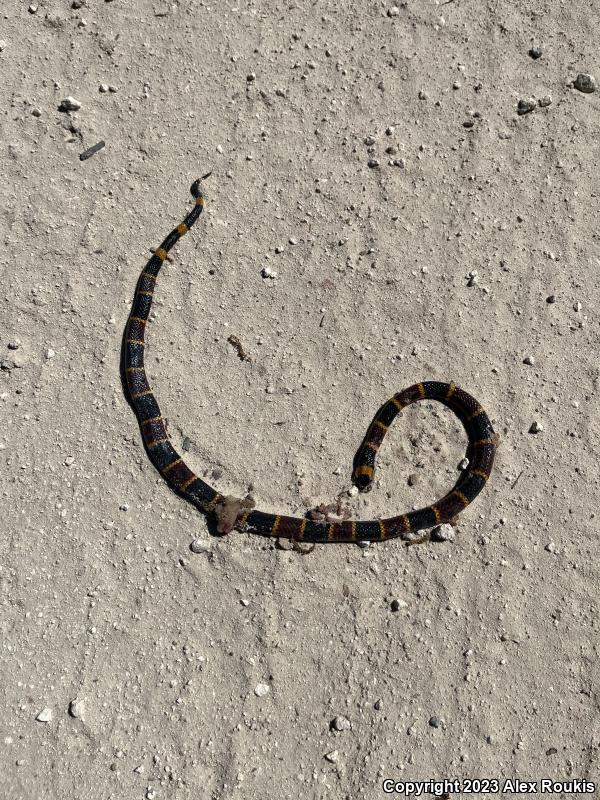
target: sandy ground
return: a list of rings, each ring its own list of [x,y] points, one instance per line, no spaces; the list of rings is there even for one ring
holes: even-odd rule
[[[589,2],[434,2],[382,3],[168,2],[144,0],[20,2],[5,0],[0,11],[1,188],[0,443],[2,450],[0,796],[11,799],[381,798],[384,779],[499,778],[597,780],[600,740],[598,644],[599,282],[600,93],[583,94],[571,85],[579,71],[600,75],[597,39],[600,11]],[[375,410],[394,393],[422,379],[453,380],[479,399],[502,437],[496,467],[484,492],[461,516],[455,542],[318,547],[305,557],[248,534],[211,538],[204,517],[169,490],[149,462],[119,379],[120,342],[137,278],[149,252],[188,211],[191,180],[208,171],[206,212],[161,275],[147,350],[147,370],[177,448],[187,438],[189,464],[223,491],[241,495],[251,483],[260,509],[298,514],[349,489],[352,457]],[[428,402],[406,411],[386,440],[373,493],[349,502],[357,518],[391,515],[431,502],[453,484],[467,438],[452,414]],[[550,95],[551,104],[518,116],[517,101]],[[101,139],[107,147],[83,163],[78,154]],[[236,335],[253,361],[241,361],[227,339]],[[82,103],[78,112],[58,111],[67,95]],[[202,554],[189,551],[194,538],[207,544]]]

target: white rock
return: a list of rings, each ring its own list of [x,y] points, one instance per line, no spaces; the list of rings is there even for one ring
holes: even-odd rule
[[[61,110],[71,111],[75,111],[81,109],[81,102],[71,96],[68,96],[62,100],[61,105]]]
[[[351,725],[350,721],[346,717],[342,715],[338,715],[333,719],[332,725],[335,730],[340,732],[347,731],[351,729]]]
[[[264,697],[269,693],[270,689],[269,685],[262,683],[256,685],[254,691],[255,695],[259,697]]]
[[[432,538],[436,541],[447,541],[454,542],[456,538],[455,530],[452,525],[446,523],[436,527],[432,532]]]
[[[46,707],[36,716],[36,720],[42,722],[51,722],[53,715],[51,708]]]
[[[210,552],[211,548],[201,539],[198,538],[193,540],[190,546],[191,551],[197,554],[201,553]]]
[[[84,701],[80,699],[75,699],[70,702],[69,707],[69,713],[72,717],[77,718],[81,718],[84,713]]]

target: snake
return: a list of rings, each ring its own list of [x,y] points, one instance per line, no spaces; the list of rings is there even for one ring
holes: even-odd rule
[[[171,489],[205,514],[218,535],[229,534],[232,530],[308,543],[346,543],[379,542],[401,537],[410,541],[410,535],[447,523],[456,525],[458,516],[481,492],[491,474],[498,440],[489,418],[477,400],[453,382],[425,381],[417,383],[397,393],[381,406],[371,423],[353,461],[352,482],[359,492],[369,491],[373,486],[377,454],[394,419],[407,407],[419,401],[434,400],[449,408],[461,422],[468,437],[466,456],[460,476],[451,490],[440,499],[426,507],[388,518],[361,520],[335,518],[325,515],[299,517],[264,512],[256,509],[254,499],[249,495],[244,498],[223,495],[193,472],[173,445],[156,398],[149,384],[144,364],[145,335],[158,275],[172,248],[196,223],[206,205],[201,183],[207,176],[193,182],[190,190],[195,203],[181,223],[169,233],[147,262],[138,279],[134,298],[123,336],[122,367],[127,398],[136,415],[145,448],[150,460]]]

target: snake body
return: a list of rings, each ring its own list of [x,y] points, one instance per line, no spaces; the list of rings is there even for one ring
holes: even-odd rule
[[[157,277],[170,250],[198,219],[204,207],[204,196],[198,179],[190,188],[196,203],[183,221],[167,236],[148,261],[139,278],[124,337],[123,368],[130,402],[136,414],[147,452],[152,462],[169,486],[204,513],[213,516],[220,534],[235,529],[269,537],[279,537],[310,543],[381,541],[403,536],[447,522],[454,523],[458,514],[481,492],[491,473],[498,440],[487,415],[477,400],[454,384],[430,381],[415,384],[393,396],[377,412],[355,457],[352,481],[360,491],[368,491],[373,483],[376,454],[393,420],[404,407],[421,400],[436,400],[451,409],[461,421],[468,437],[467,458],[469,463],[450,492],[430,506],[388,518],[368,521],[313,519],[273,514],[255,510],[251,499],[241,500],[223,495],[193,473],[172,445],[157,401],[150,387],[144,367],[145,333]]]

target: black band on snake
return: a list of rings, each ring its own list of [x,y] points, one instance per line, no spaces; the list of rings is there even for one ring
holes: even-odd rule
[[[139,278],[124,337],[123,367],[130,401],[138,419],[143,439],[150,459],[170,487],[207,515],[213,515],[217,531],[223,534],[235,529],[269,537],[287,538],[300,542],[320,543],[382,541],[430,528],[445,522],[455,523],[457,515],[471,503],[482,490],[491,473],[497,442],[490,420],[477,400],[452,383],[429,381],[416,384],[395,395],[379,409],[355,457],[352,480],[361,492],[369,490],[373,482],[376,454],[394,418],[404,407],[421,400],[436,400],[451,409],[460,420],[468,436],[467,466],[451,491],[430,506],[389,518],[366,521],[314,519],[272,514],[254,510],[252,498],[242,500],[222,495],[192,472],[172,445],[156,399],[149,385],[144,367],[145,330],[158,274],[171,249],[199,218],[204,205],[204,197],[198,179],[190,188],[196,204],[182,222],[165,239],[147,263]]]

